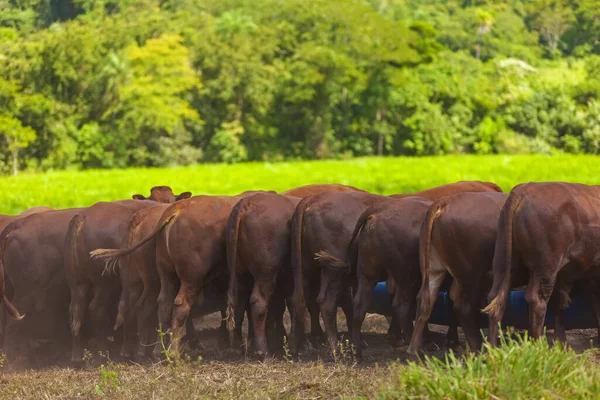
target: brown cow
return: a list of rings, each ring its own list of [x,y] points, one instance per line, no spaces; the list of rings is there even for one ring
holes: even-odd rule
[[[152,350],[151,344],[158,343],[157,333],[158,321],[157,316],[158,306],[157,301],[160,291],[160,280],[156,260],[156,240],[154,238],[120,261],[119,268],[122,290],[115,330],[122,325],[124,329],[124,339],[120,355],[126,359],[131,358],[137,346],[137,359],[149,357]],[[123,248],[129,247],[151,234],[163,213],[170,206],[164,203],[140,210],[131,218]],[[209,286],[205,303],[200,307],[194,308],[192,316],[201,316],[220,310],[225,317],[224,310],[225,298],[223,293],[213,290]],[[224,319],[221,325],[222,337],[227,338],[227,333]],[[193,334],[192,318],[188,318],[188,333]]]
[[[526,299],[529,305],[530,336],[534,338],[541,337],[548,303],[553,293],[559,299],[555,312],[559,314],[569,304],[569,293],[574,283],[580,278],[595,279],[600,273],[600,249],[598,245],[600,238],[600,187],[558,182],[522,183],[512,190],[500,214],[493,266],[493,285],[488,297],[490,304],[483,310],[489,313],[489,339],[492,346],[497,344],[498,323],[502,320],[510,289],[515,286],[515,275],[520,271],[525,270],[529,277],[526,292]],[[559,320],[559,330],[555,329],[555,335],[561,340],[565,340],[565,333]],[[598,315],[598,307],[593,307]]]
[[[355,272],[358,283],[357,290],[353,300],[352,336],[356,356],[359,361],[362,357],[361,340],[361,328],[377,282],[385,280],[390,275],[396,284],[392,305],[397,322],[408,342],[412,334],[412,313],[415,309],[416,298],[421,279],[419,265],[419,241],[420,229],[431,201],[416,196],[403,199],[392,199],[371,207],[364,211],[357,222],[351,242],[351,249],[348,255],[348,265],[341,263],[337,265],[341,273],[349,274],[351,270]]]
[[[421,288],[419,292],[419,309],[408,353],[414,355],[418,352],[423,333],[438,296],[438,292],[448,277],[452,278],[449,294],[454,306],[454,311],[457,315],[471,349],[476,350],[480,348],[482,339],[477,322],[481,306],[491,286],[491,266],[493,260],[499,214],[509,194],[503,193],[461,193],[438,200],[430,207],[420,232],[420,267],[422,278]]]
[[[31,342],[50,339],[57,344],[53,347],[53,354],[60,354],[60,345],[70,345],[68,305],[69,305],[69,289],[66,279],[63,260],[65,236],[70,220],[81,209],[67,209],[69,210],[49,211],[13,220],[4,230],[0,238],[1,247],[0,258],[5,270],[9,295],[20,311],[27,316],[21,321],[6,320],[5,336],[2,344],[4,350],[11,359],[31,359]]]
[[[357,221],[364,210],[373,205],[389,200],[389,197],[381,196],[365,193],[322,193],[304,199],[297,206],[292,223],[292,265],[294,280],[294,306],[297,319],[297,347],[301,344],[304,338],[303,318],[305,305],[304,296],[305,290],[307,295],[307,304],[312,320],[318,322],[318,315],[315,311],[318,302],[332,349],[337,348],[337,330],[336,315],[337,305],[341,303],[348,321],[351,321],[351,299],[348,289],[347,274],[340,274],[335,265],[341,260],[345,260],[351,237]],[[433,200],[464,191],[474,191],[497,192],[502,190],[493,183],[474,181],[467,181],[446,185],[412,194],[401,194],[390,196],[394,198],[418,196]]]
[[[137,353],[139,357],[147,357],[148,344],[157,342],[156,338],[157,316],[156,303],[160,289],[160,281],[156,267],[156,253],[155,240],[153,239],[136,251],[119,261],[119,272],[122,290],[114,330],[116,330],[123,325],[123,341],[121,351],[121,356],[126,359],[132,358],[137,346]],[[136,211],[130,220],[124,242],[121,247],[126,248],[139,241],[153,231],[154,227],[164,212],[171,204],[159,204]]]
[[[11,222],[20,218],[39,213],[53,210],[52,208],[44,206],[39,206],[37,207],[33,207],[26,210],[16,216],[8,215],[0,215],[0,232],[2,232]],[[5,276],[3,268],[0,268],[0,302],[4,302],[4,305],[11,317],[20,319],[21,317],[18,311],[6,297],[5,286]],[[4,317],[5,317],[4,312],[0,312],[0,349],[3,343],[5,323]],[[0,266],[3,264],[0,258]]]
[[[185,192],[177,196],[173,194],[171,188],[166,186],[152,187],[149,199],[139,194],[132,196],[134,200],[126,200],[111,202],[100,202],[81,210],[72,218],[66,236],[65,255],[65,269],[71,293],[71,303],[70,308],[73,339],[72,362],[81,363],[85,343],[92,331],[97,339],[104,340],[113,336],[112,328],[117,309],[120,290],[119,277],[105,270],[104,264],[89,257],[90,251],[103,247],[119,247],[126,235],[129,220],[136,211],[161,203],[170,203],[190,197],[191,193]],[[90,319],[87,328],[82,331],[82,327],[86,320],[88,311]]]
[[[0,214],[0,234],[4,229],[5,227],[13,221],[20,218],[39,213],[49,211],[54,211],[54,209],[50,207],[44,206],[36,206],[25,210],[17,215],[4,215]]]
[[[104,260],[110,264],[126,256],[156,237],[156,258],[161,284],[161,288],[158,300],[158,316],[160,329],[164,331],[171,321],[172,348],[175,354],[179,355],[181,351],[181,339],[184,333],[184,327],[193,305],[203,303],[205,286],[210,283],[222,293],[226,293],[228,280],[225,245],[225,228],[232,209],[241,198],[258,192],[246,192],[238,196],[196,196],[176,203],[165,210],[152,233],[131,247],[124,249],[98,249],[92,253],[94,258]],[[158,343],[155,349],[155,355],[160,355],[163,350]]]
[[[282,318],[284,310],[284,297],[291,296],[292,285],[290,265],[290,228],[292,216],[300,198],[323,192],[357,192],[361,190],[351,186],[332,184],[313,184],[288,190],[281,195],[273,194],[257,194],[241,200],[234,208],[229,218],[227,230],[227,258],[230,275],[228,302],[229,326],[235,329],[231,342],[235,348],[241,341],[241,324],[243,320],[243,314],[249,302],[252,306],[252,316],[256,346],[259,356],[265,356],[268,351],[266,329],[266,318],[270,320],[269,331],[273,331],[276,340],[281,340],[285,334]],[[272,301],[277,308],[269,312]]]
[[[250,304],[250,313],[257,353],[263,358],[269,352],[267,344],[267,313],[269,321],[269,328],[275,328],[275,339],[282,339],[285,333],[279,320],[284,313],[284,297],[292,288],[289,268],[290,252],[290,222],[299,198],[274,194],[257,194],[241,200],[232,210],[227,227],[227,261],[230,275],[228,295],[228,314],[229,328],[234,334],[231,340],[232,347],[237,348],[241,343],[241,328],[244,312]]]

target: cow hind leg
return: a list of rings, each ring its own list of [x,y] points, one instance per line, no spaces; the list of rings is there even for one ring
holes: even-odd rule
[[[222,350],[231,348],[231,344],[227,327],[227,308],[226,304],[222,304],[220,311],[221,319],[219,330],[219,348]]]
[[[570,295],[573,286],[572,282],[562,282],[559,286],[555,286],[552,297],[555,301],[554,310],[554,338],[566,345],[567,343],[566,332],[564,322],[564,312],[571,302]]]
[[[138,340],[137,347],[137,359],[141,361],[150,357],[154,346],[156,346],[158,337],[157,336],[157,329],[158,325],[157,314],[158,310],[156,304],[144,304],[144,309],[149,309],[153,312],[144,317],[140,316],[137,321]]]
[[[137,354],[138,361],[151,356],[152,349],[157,343],[157,334],[158,320],[157,316],[158,312],[158,305],[157,301],[159,293],[154,292],[150,292],[142,299],[141,303],[137,304],[133,312],[137,320],[138,343]]]
[[[111,354],[118,353],[120,349],[118,337],[113,327],[114,315],[117,305],[113,300],[115,297],[116,292],[112,286],[106,282],[96,287],[91,303],[90,301],[89,311],[91,324],[94,334],[94,338],[97,340],[101,350],[107,351]]]
[[[342,294],[341,307],[344,313],[346,320],[348,335],[351,336],[352,330],[352,324],[353,316],[352,318],[353,308],[352,297],[349,290],[344,290]]]
[[[323,343],[325,339],[325,335],[321,326],[320,319],[320,311],[319,306],[316,300],[318,296],[318,292],[311,290],[306,298],[306,303],[308,311],[310,316],[311,324],[311,337],[315,342],[319,343]]]
[[[243,341],[242,327],[244,319],[244,315],[248,309],[250,299],[252,284],[253,281],[249,275],[244,277],[238,277],[237,288],[237,301],[233,312],[234,322],[233,333],[230,337],[230,344],[233,349],[239,349],[243,354],[247,349],[244,348]],[[251,320],[249,317],[248,332],[248,340],[252,339],[251,332]]]
[[[10,362],[11,367],[17,369],[30,366],[31,362],[34,361],[30,349],[30,334],[36,331],[29,325],[27,320],[19,321],[8,319],[5,327],[6,331],[6,336],[4,342],[3,350]],[[30,318],[35,317],[31,312],[26,313]],[[25,311],[22,307],[20,310]]]
[[[454,281],[450,290],[450,295],[453,301],[453,312],[458,317],[469,346],[470,350],[477,351],[481,348],[482,340],[481,332],[478,327],[477,323],[477,319],[479,312],[476,293],[471,293],[470,295],[455,281]]]
[[[138,327],[135,309],[134,308],[141,294],[143,289],[140,283],[129,286],[126,291],[124,288],[122,292],[122,297],[119,303],[119,310],[116,324],[113,330],[117,330],[120,324],[118,323],[122,321],[123,331],[123,341],[120,354],[126,360],[132,359],[138,343]]]
[[[174,301],[171,330],[172,349],[175,357],[180,357],[182,351],[181,342],[184,335],[184,328],[188,320],[192,305],[200,298],[199,304],[202,304],[202,290],[201,288],[184,283],[182,283],[178,293]]]
[[[458,334],[457,308],[455,306],[453,301],[449,298],[448,304],[449,322],[449,326],[447,331],[446,338],[448,345],[452,347],[457,345],[459,341]]]
[[[284,344],[284,339],[286,336],[286,332],[283,320],[286,305],[284,296],[279,286],[276,285],[275,292],[270,301],[268,309],[268,325],[270,328],[271,334],[268,333],[269,350],[274,353],[282,351]]]
[[[252,321],[254,329],[255,347],[259,357],[264,358],[268,353],[267,334],[266,330],[267,322],[267,314],[269,309],[269,305],[274,288],[272,281],[265,281],[256,279],[250,300]]]
[[[337,350],[338,342],[337,313],[337,308],[336,296],[332,293],[322,293],[318,296],[317,302],[319,305],[330,347],[334,352]]]
[[[401,344],[401,328],[395,313],[392,313],[390,323],[388,328],[387,335],[388,341],[391,346],[395,347]],[[391,299],[392,303],[394,297],[392,294]]]
[[[83,284],[79,283],[74,286],[71,291],[70,313],[72,337],[72,349],[71,362],[78,365],[83,364],[83,356],[85,341],[82,334],[85,331],[82,329],[85,319],[90,291],[90,286],[87,284]]]
[[[547,310],[548,303],[554,288],[555,277],[541,276],[531,273],[525,296],[529,306],[529,332],[531,337],[535,339],[540,338],[543,333],[544,322]]]
[[[161,276],[161,289],[157,300],[158,304],[158,328],[160,337],[155,347],[154,352],[154,357],[161,357],[170,347],[170,333],[169,328],[171,320],[173,308],[173,303],[178,291],[178,278],[175,276],[165,276]]]
[[[596,321],[598,336],[598,340],[600,340],[600,298],[598,290],[599,289],[597,281],[588,281],[586,282],[582,282],[582,287],[586,298],[594,315]]]
[[[185,332],[183,335],[183,337],[188,345],[194,349],[195,349],[197,345],[196,340],[195,329],[192,317],[188,317],[186,320],[185,327]],[[190,310],[191,312],[191,307]]]
[[[410,342],[414,331],[413,320],[413,314],[414,298],[410,293],[405,293],[397,287],[392,304],[394,312],[398,319],[405,342]]]
[[[321,326],[319,305],[317,300],[320,290],[320,277],[317,273],[310,276],[305,276],[303,285],[304,289],[304,295],[306,304],[310,317],[311,324],[310,333],[311,340],[317,343],[325,343],[325,336]]]
[[[358,285],[356,294],[353,300],[353,304],[352,335],[352,341],[354,348],[355,356],[358,362],[362,360],[361,328],[365,318],[377,282],[363,277],[359,277]]]
[[[439,291],[447,275],[446,269],[440,265],[435,268],[433,267],[437,265],[432,262],[432,269],[429,273],[429,278],[425,286],[422,285],[418,295],[418,307],[417,316],[411,341],[408,350],[407,350],[410,355],[415,355],[420,349],[424,333],[427,327],[427,323],[431,315],[437,299]]]
[[[458,316],[469,346],[470,350],[475,351],[479,351],[482,344],[482,336],[477,324],[478,306],[466,301],[465,303],[455,304],[454,307],[455,312]]]

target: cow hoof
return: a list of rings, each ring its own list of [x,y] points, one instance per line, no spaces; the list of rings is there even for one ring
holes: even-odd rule
[[[157,361],[161,361],[165,359],[165,355],[163,350],[154,350],[152,354],[152,358]]]
[[[309,339],[310,342],[315,346],[319,344],[322,344],[327,343],[327,339],[324,333],[313,333],[315,334],[310,334]]]
[[[418,352],[408,352],[406,357],[406,361],[416,362],[420,360]]]
[[[141,364],[144,364],[152,362],[153,355],[149,355],[144,352],[138,352],[136,355],[136,361]]]
[[[407,350],[407,355],[410,356],[416,356],[418,353],[418,348],[414,347],[410,345],[409,346]]]

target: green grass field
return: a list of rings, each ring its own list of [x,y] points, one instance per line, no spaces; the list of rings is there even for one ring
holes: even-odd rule
[[[387,194],[416,191],[454,181],[476,179],[493,181],[507,191],[516,184],[528,181],[559,180],[592,184],[600,183],[599,157],[563,155],[557,156],[501,156],[454,156],[411,158],[407,157],[391,158],[360,158],[351,160],[311,161],[276,163],[248,163],[232,165],[210,164],[179,168],[159,169],[145,169],[70,171],[51,172],[44,174],[24,174],[20,176],[0,178],[0,184],[3,188],[0,206],[0,213],[13,214],[33,206],[44,205],[60,208],[90,205],[97,201],[107,201],[128,198],[135,193],[148,194],[149,188],[155,185],[170,185],[176,192],[189,191],[195,194],[222,194],[229,195],[252,189],[269,189],[279,191],[309,183],[340,183],[353,185],[374,193]]]

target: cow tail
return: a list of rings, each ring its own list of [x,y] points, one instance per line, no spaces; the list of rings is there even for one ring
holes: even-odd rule
[[[419,314],[418,318],[420,318],[430,306],[431,300],[429,294],[429,277],[431,258],[431,238],[435,219],[443,213],[445,206],[445,200],[440,200],[431,205],[426,214],[425,219],[421,227],[419,242],[419,256],[422,279],[421,289],[419,297]]]
[[[358,238],[362,231],[367,227],[367,223],[372,222],[375,218],[371,208],[367,208],[360,216],[356,224],[350,240],[349,242],[347,254],[349,268],[352,270],[352,276],[356,277],[356,273],[358,262]]]
[[[292,218],[291,231],[291,264],[293,279],[293,292],[292,299],[294,312],[294,316],[299,335],[303,335],[304,332],[300,332],[304,327],[306,305],[304,295],[304,286],[302,264],[302,241],[303,221],[304,215],[308,210],[308,206],[310,201],[310,197],[306,197],[299,202]]]
[[[67,271],[67,277],[69,280],[69,286],[72,287],[73,282],[77,282],[78,276],[82,276],[79,252],[84,246],[79,243],[81,239],[80,233],[83,228],[85,219],[81,215],[77,214],[70,219],[65,240],[65,267]],[[72,333],[76,335],[78,334],[81,327],[82,321],[76,316],[80,314],[72,310],[71,311],[72,318],[71,325]]]
[[[324,250],[315,253],[315,260],[319,261],[324,267],[334,270],[343,271],[349,274],[355,272],[358,253],[358,247],[356,240],[366,223],[375,218],[372,213],[372,210],[369,208],[362,213],[355,227],[348,245],[346,256],[346,261],[340,259],[332,254],[330,251]]]
[[[130,255],[119,261],[120,272],[122,279],[122,286],[121,297],[118,308],[118,312],[115,323],[114,329],[115,331],[122,326],[127,313],[137,309],[137,304],[142,304],[143,298],[147,295],[148,289],[145,285],[143,288],[142,293],[135,305],[127,304],[129,293],[128,285],[124,282],[123,277],[128,273],[127,269],[130,268]],[[132,216],[129,222],[127,233],[123,243],[126,248],[131,247],[133,243],[133,239],[137,228],[143,219],[137,213]],[[109,272],[106,265],[104,273],[108,273]]]
[[[4,257],[5,250],[11,231],[12,233],[13,226],[11,223],[2,233],[0,237],[0,293],[1,299],[0,301],[4,303],[4,306],[9,315],[15,320],[19,320],[23,319],[25,315],[21,315],[17,309],[6,296],[5,287]]]
[[[523,199],[522,195],[512,192],[509,196],[500,214],[498,228],[495,251],[492,268],[494,279],[493,285],[488,297],[489,303],[482,311],[489,314],[489,317],[498,321],[502,320],[510,289],[511,273],[513,257],[513,225],[515,217],[521,206]]]
[[[127,241],[127,247],[131,247],[133,244],[135,239],[139,237],[141,222],[144,220],[141,218],[133,223],[132,224],[133,228],[128,236]],[[148,285],[144,284],[142,292],[139,298],[134,306],[134,312],[138,313],[149,294],[150,288]],[[153,249],[150,251],[154,251],[154,247]],[[127,262],[129,263],[129,257]],[[127,268],[130,268],[129,264],[128,266]]]
[[[181,209],[183,201],[175,204],[165,211],[152,232],[136,244],[124,249],[97,249],[90,252],[91,258],[105,261],[105,270],[113,268],[122,258],[130,254],[157,236],[160,232],[177,218]]]
[[[227,304],[227,308],[225,316],[227,323],[227,328],[231,336],[235,327],[235,309],[237,305],[238,278],[237,273],[237,265],[238,243],[239,227],[244,214],[243,209],[244,201],[242,200],[236,204],[231,213],[227,223],[226,236],[227,263],[230,276],[228,288]],[[233,344],[233,337],[231,341]]]

